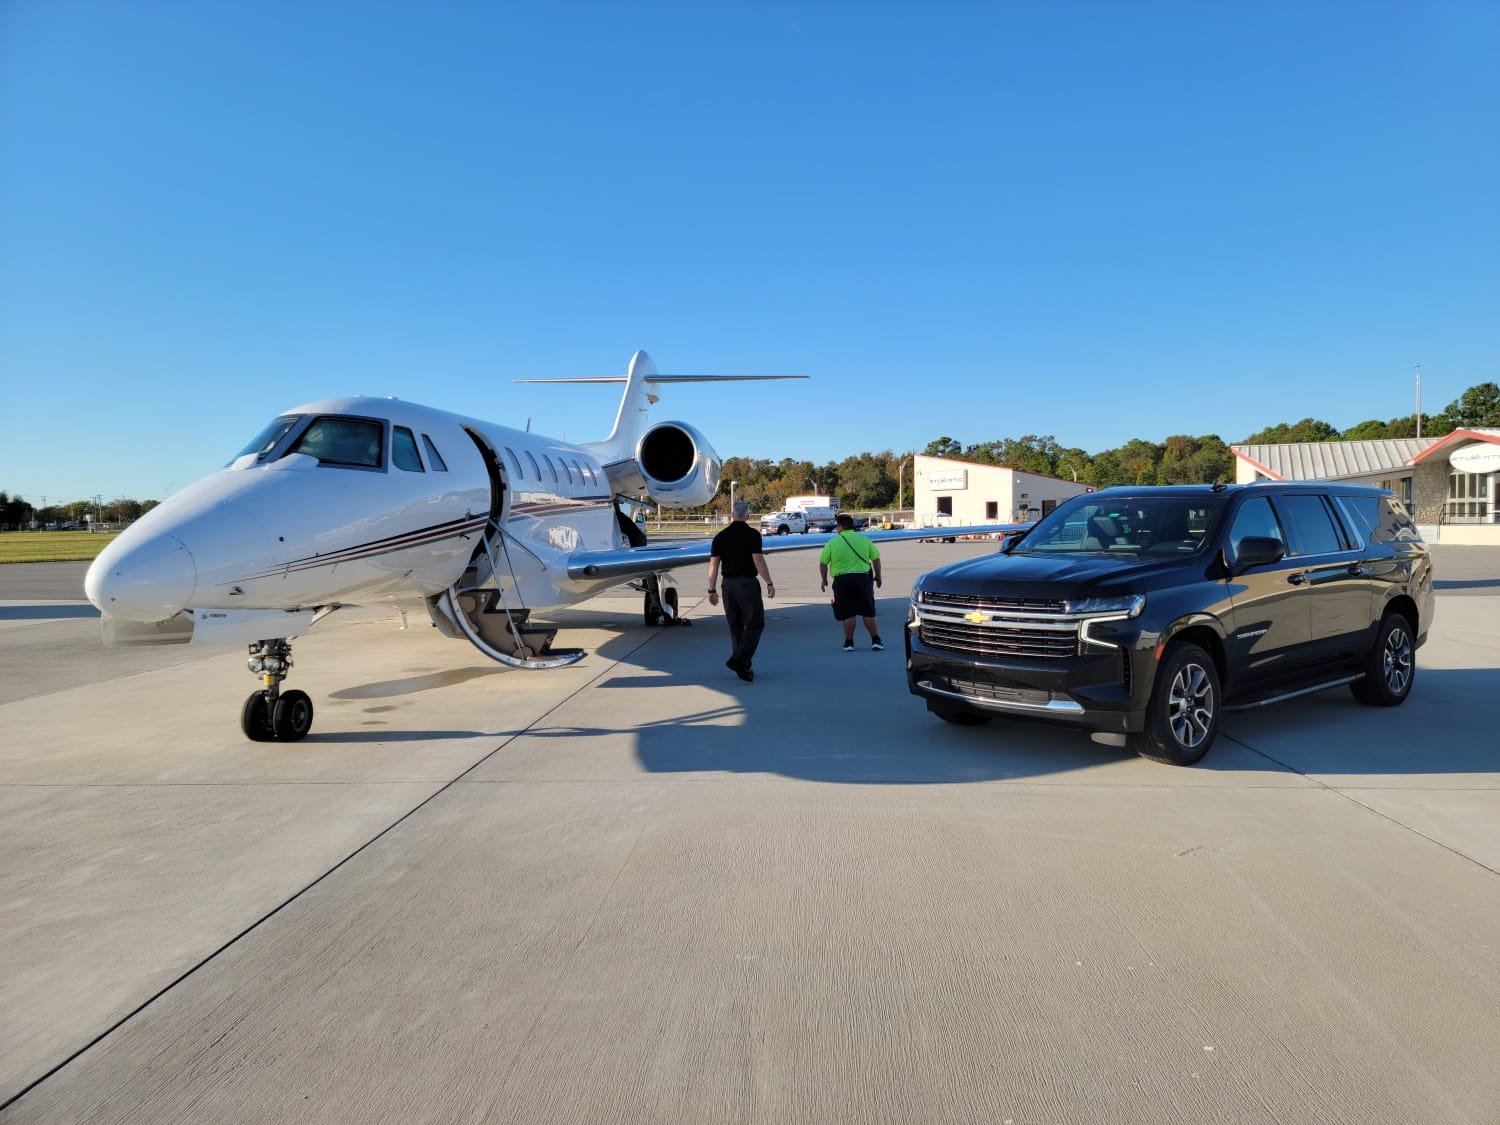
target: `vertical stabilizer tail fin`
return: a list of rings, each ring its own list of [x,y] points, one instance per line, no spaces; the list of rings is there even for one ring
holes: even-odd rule
[[[731,375],[659,374],[648,352],[637,350],[631,357],[625,376],[555,378],[547,379],[516,379],[517,383],[625,383],[613,427],[608,436],[600,442],[585,443],[584,447],[606,465],[634,457],[640,438],[647,428],[650,407],[658,401],[659,395],[655,389],[662,384],[807,379],[807,375]]]

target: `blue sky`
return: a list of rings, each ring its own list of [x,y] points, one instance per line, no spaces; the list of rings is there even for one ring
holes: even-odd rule
[[[1138,437],[1215,433],[1232,442],[1270,423],[1315,415],[1342,427],[1413,410],[1413,364],[1422,363],[1428,411],[1500,372],[1500,4],[235,3],[8,0],[0,4],[0,487],[29,498],[158,497],[217,467],[282,408],[335,393],[387,394],[584,441],[602,437],[616,409],[614,388],[516,386],[513,377],[618,374],[640,346],[667,372],[807,372],[810,383],[670,387],[657,412],[698,424],[721,454],[832,460],[860,451],[1043,433],[1093,452]]]

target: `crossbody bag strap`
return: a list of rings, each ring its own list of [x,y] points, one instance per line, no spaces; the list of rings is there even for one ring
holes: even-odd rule
[[[839,536],[846,544],[868,568],[871,564],[869,558],[860,553],[850,540],[844,538],[847,533],[840,531]]]

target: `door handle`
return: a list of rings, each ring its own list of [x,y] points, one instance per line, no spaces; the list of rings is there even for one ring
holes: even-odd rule
[[[1362,577],[1366,576],[1367,572],[1365,568],[1362,564],[1351,564],[1348,568],[1348,572],[1351,577]]]
[[[1303,584],[1308,581],[1306,573],[1293,573],[1288,576],[1287,580],[1290,584],[1297,585]]]

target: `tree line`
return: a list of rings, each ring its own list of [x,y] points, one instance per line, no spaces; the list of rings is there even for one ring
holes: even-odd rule
[[[1217,434],[1199,436],[1173,435],[1158,443],[1136,437],[1119,447],[1094,453],[1061,444],[1053,435],[1027,435],[963,445],[949,436],[938,437],[921,450],[865,452],[820,464],[808,460],[731,457],[724,461],[719,495],[703,510],[726,513],[733,480],[736,499],[746,500],[756,512],[772,509],[794,494],[836,495],[846,508],[873,511],[912,507],[912,459],[915,452],[1007,467],[1101,487],[1124,484],[1158,485],[1234,480],[1234,454]],[[86,515],[110,524],[128,523],[156,505],[157,500],[77,500],[62,504],[35,506],[0,490],[0,527],[84,523]],[[1272,425],[1234,444],[1269,444],[1416,437],[1416,415],[1385,420],[1369,419],[1343,430],[1314,418]],[[1488,381],[1471,387],[1441,412],[1423,418],[1423,437],[1437,437],[1459,428],[1500,427],[1500,385]]]

